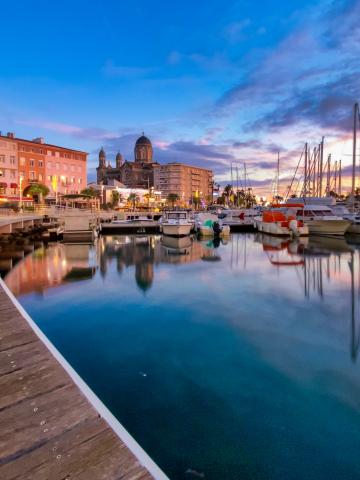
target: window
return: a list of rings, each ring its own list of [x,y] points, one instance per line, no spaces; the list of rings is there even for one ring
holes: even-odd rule
[[[50,168],[52,168],[52,162],[50,161],[47,162],[47,167]]]
[[[72,177],[71,180],[72,183],[74,184],[76,180],[75,181],[75,177]]]
[[[25,166],[26,161],[24,157],[20,157],[20,166]]]
[[[47,179],[50,183],[52,180],[52,176],[48,175],[50,176],[47,176]]]
[[[34,171],[30,171],[29,174],[29,179],[31,180],[35,180],[36,176],[35,178],[35,173]]]
[[[43,166],[43,161],[41,160],[39,160],[38,163],[39,168],[42,168]]]
[[[30,159],[29,163],[30,167],[34,167],[35,165],[35,161],[32,159]]]
[[[41,181],[43,180],[43,178],[42,174],[39,173],[38,176],[38,180]]]
[[[5,155],[0,155],[0,163],[5,163]]]
[[[56,169],[59,170],[60,168],[60,163],[58,162],[56,162]]]
[[[16,161],[16,160],[15,156],[10,156],[10,163],[11,165],[15,165]]]
[[[47,156],[51,156],[52,152],[49,150],[47,150]]]
[[[67,171],[68,169],[68,165],[66,164],[63,165],[64,171]]]
[[[10,170],[10,178],[12,179],[16,179],[16,171],[14,170]]]
[[[3,177],[5,175],[5,171],[1,169],[0,170],[0,177]]]
[[[71,165],[71,171],[74,172],[75,170],[75,165]]]
[[[19,179],[23,180],[25,177],[25,173],[23,172],[19,172]]]
[[[58,151],[55,151],[55,157],[59,157],[60,156]]]
[[[82,179],[80,177],[78,180],[79,185],[80,184],[82,183]]]

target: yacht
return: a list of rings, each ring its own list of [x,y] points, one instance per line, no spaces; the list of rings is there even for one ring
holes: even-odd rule
[[[339,205],[335,205],[331,208],[333,213],[334,214],[343,218],[344,219],[349,220],[351,223],[346,231],[346,233],[355,234],[360,234],[360,217],[359,213],[354,212],[350,212],[348,208],[344,205],[343,205],[337,204]]]
[[[297,218],[303,220],[308,227],[310,234],[329,235],[344,235],[351,223],[350,220],[345,219],[338,215],[334,214],[332,209],[330,206],[318,204],[306,204],[301,208],[300,206],[297,211]]]
[[[163,234],[165,235],[177,237],[188,236],[193,228],[194,222],[190,219],[188,211],[169,211],[164,214],[161,221],[161,229]]]
[[[195,231],[202,236],[209,237],[228,237],[230,234],[230,225],[224,225],[222,221],[218,217],[218,216],[209,212],[201,212],[195,215]]]

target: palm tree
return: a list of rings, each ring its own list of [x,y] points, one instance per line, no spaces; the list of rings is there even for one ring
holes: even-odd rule
[[[128,201],[132,203],[133,210],[135,211],[137,202],[139,201],[139,196],[135,193],[131,193],[128,198]]]
[[[34,183],[29,185],[24,189],[23,194],[24,196],[31,195],[34,199],[34,197],[37,198],[38,203],[41,203],[43,197],[46,197],[49,193],[49,188],[45,185],[38,183]]]
[[[94,197],[98,196],[98,192],[94,189],[91,187],[89,187],[82,190],[81,189],[81,194],[92,197]]]
[[[121,195],[118,191],[114,190],[111,193],[111,206],[113,207],[118,206],[118,205],[120,201]]]
[[[179,195],[176,193],[169,193],[167,196],[167,202],[171,204],[172,206],[173,209],[175,204],[179,199],[180,198]]]

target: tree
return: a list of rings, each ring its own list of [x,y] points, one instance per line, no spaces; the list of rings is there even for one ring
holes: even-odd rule
[[[175,204],[179,199],[179,195],[176,193],[169,193],[167,196],[167,202],[171,204],[172,208],[174,208]]]
[[[34,198],[35,196],[38,200],[38,202],[41,202],[43,197],[46,197],[49,193],[49,188],[45,185],[38,183],[33,183],[25,188],[23,192],[24,197],[25,196],[30,195]]]
[[[195,209],[197,209],[201,202],[201,200],[199,196],[198,195],[194,195],[192,198],[192,202],[195,207]]]
[[[133,210],[137,209],[136,208],[136,205],[139,201],[140,200],[138,195],[135,193],[131,193],[128,198],[128,202],[132,203]]]
[[[81,194],[86,195],[92,197],[96,197],[98,196],[98,192],[94,189],[91,187],[87,187],[81,191]]]
[[[111,206],[112,208],[116,206],[118,206],[119,202],[120,202],[121,196],[118,191],[114,190],[111,193]]]

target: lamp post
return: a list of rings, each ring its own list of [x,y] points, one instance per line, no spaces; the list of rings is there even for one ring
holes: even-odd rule
[[[20,202],[19,200],[20,206],[20,212],[22,212],[22,186],[23,178],[24,177],[20,176],[19,181],[19,194]]]

